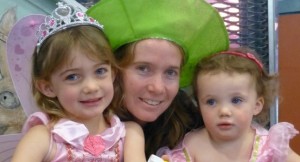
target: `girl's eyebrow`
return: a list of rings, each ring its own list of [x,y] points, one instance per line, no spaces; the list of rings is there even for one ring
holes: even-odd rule
[[[66,73],[78,71],[81,69],[77,67],[72,68],[74,67],[68,69],[66,68],[67,69],[63,71],[58,75],[61,76],[62,76],[66,74]],[[105,65],[109,65],[109,62],[107,61],[99,61],[99,63],[97,63],[94,65],[92,66],[95,68],[99,66]]]
[[[72,69],[68,69],[63,71],[59,73],[59,76],[62,76],[66,74],[67,73],[74,72],[80,70],[77,68],[70,68]]]

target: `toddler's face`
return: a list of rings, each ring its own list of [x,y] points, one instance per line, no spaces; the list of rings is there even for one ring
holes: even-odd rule
[[[197,86],[198,97],[197,97],[206,128],[215,138],[223,140],[229,140],[238,138],[242,134],[249,131],[253,116],[258,114],[261,110],[263,106],[263,100],[257,97],[256,88],[251,75],[247,73],[243,74],[237,73],[232,73],[220,72],[215,74],[203,74],[198,76],[197,81],[198,88]]]

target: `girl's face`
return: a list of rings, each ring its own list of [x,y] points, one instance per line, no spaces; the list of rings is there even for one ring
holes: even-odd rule
[[[179,79],[181,63],[183,58],[182,54],[179,48],[165,40],[155,39],[146,39],[136,44],[134,51],[135,57],[132,64],[131,64],[123,71],[124,93],[124,103],[127,109],[137,120],[141,124],[154,121],[168,108],[179,90]]]
[[[111,70],[111,66],[104,62],[94,60],[96,59],[91,59],[85,54],[79,50],[73,50],[71,56],[71,61],[65,64],[62,68],[55,71],[51,77],[50,82],[45,82],[39,85],[41,91],[42,89],[42,93],[49,97],[57,97],[60,103],[67,113],[68,117],[72,120],[76,121],[81,122],[92,119],[95,117],[97,118],[102,116],[102,112],[107,108],[111,101],[113,97],[113,83],[114,77]]]
[[[239,139],[239,137],[246,135],[251,130],[250,126],[252,121],[253,115],[257,115],[262,109],[264,101],[262,97],[257,96],[255,84],[250,74],[244,73],[246,74],[234,73],[231,74],[223,72],[221,72],[214,74],[204,74],[198,75],[197,80],[197,84],[198,100],[200,108],[207,131],[209,132],[213,139],[219,141]]]

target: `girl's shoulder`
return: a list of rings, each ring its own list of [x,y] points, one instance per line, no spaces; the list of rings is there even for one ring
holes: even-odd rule
[[[14,154],[13,161],[40,161],[44,159],[48,152],[50,144],[50,135],[49,130],[46,125],[33,125],[25,132],[23,132],[24,134],[17,147]]]
[[[128,138],[133,139],[136,137],[138,138],[141,137],[143,138],[143,143],[144,141],[144,133],[142,128],[138,123],[131,121],[125,121],[127,122],[123,122],[125,127],[126,135],[127,140],[129,135],[130,137]]]
[[[45,146],[44,150],[45,149],[48,149],[50,138],[50,133],[48,127],[44,125],[36,125],[32,127],[31,127],[24,136],[23,140],[29,141],[27,142],[35,145],[33,146],[40,147]]]
[[[197,148],[200,145],[206,145],[204,144],[208,142],[206,141],[209,141],[209,136],[206,128],[197,128],[199,129],[195,129],[191,131],[186,134],[183,140],[183,146],[186,147],[191,147],[197,145],[198,145]]]
[[[125,121],[127,122],[123,122],[125,126],[126,131],[129,130],[129,131],[132,130],[143,131],[141,126],[137,123],[132,121]]]

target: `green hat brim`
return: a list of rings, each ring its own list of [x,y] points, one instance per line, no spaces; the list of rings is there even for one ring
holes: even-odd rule
[[[87,10],[87,14],[97,20],[104,25],[104,32],[108,38],[114,50],[125,44],[147,38],[158,38],[170,40],[182,47],[185,53],[186,62],[181,72],[180,83],[180,87],[185,87],[190,85],[192,80],[195,65],[203,58],[214,53],[228,49],[229,45],[229,41],[228,34],[223,21],[216,9],[206,2],[202,0],[126,0],[102,0]]]

